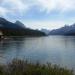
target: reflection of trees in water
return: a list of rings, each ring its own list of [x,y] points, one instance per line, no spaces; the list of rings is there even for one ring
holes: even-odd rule
[[[0,61],[4,63],[5,61],[8,57],[8,55],[7,55],[10,50],[10,46],[12,46],[12,42],[11,44],[10,40],[6,39],[2,39],[1,41],[0,39]],[[9,54],[9,56],[10,56],[10,55]]]
[[[21,53],[21,51],[23,47],[24,41],[25,43],[25,38],[15,38],[14,41],[15,39],[15,44],[16,48],[15,46],[16,50],[16,58],[18,58],[20,53]]]
[[[2,57],[3,59],[3,57],[7,58],[15,57],[15,58],[19,56],[19,52],[20,52],[23,46],[24,40],[24,38],[20,38],[16,37],[18,38],[14,37],[16,38],[5,39],[1,40],[0,43],[0,59]],[[13,55],[14,52],[14,57]],[[6,56],[7,56],[8,57],[6,57]],[[10,56],[11,56],[12,57],[10,57]]]

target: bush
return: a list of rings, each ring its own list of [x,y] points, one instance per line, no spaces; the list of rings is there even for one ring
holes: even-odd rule
[[[22,60],[14,59],[12,62],[4,66],[5,65],[1,66],[0,67],[0,75],[73,75],[73,71],[71,70],[65,69],[67,68],[62,68],[56,65],[52,65],[49,63],[48,62],[45,66],[44,64],[42,65],[39,63],[35,63],[37,64],[30,63],[26,61]]]

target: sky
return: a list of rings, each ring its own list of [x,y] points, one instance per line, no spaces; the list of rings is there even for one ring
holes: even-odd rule
[[[16,22],[14,21],[18,20],[24,23],[25,25],[25,26],[35,29],[39,29],[43,28],[50,29],[56,29],[61,27],[65,25],[66,23],[67,25],[70,24],[68,25],[75,23],[75,0],[0,0],[0,17],[6,18],[8,20],[12,22]]]

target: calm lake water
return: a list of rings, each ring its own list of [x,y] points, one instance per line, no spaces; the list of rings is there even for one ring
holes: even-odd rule
[[[43,63],[50,62],[54,64],[60,64],[62,66],[67,66],[69,68],[74,68],[75,70],[75,37],[73,36],[49,36],[45,37],[34,37],[20,38],[20,37],[12,39],[13,38],[5,39],[0,41],[0,63],[6,63],[10,61],[14,58],[28,59],[29,60],[33,62],[40,61],[40,63]]]

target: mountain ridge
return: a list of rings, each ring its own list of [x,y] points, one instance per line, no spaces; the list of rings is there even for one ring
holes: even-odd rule
[[[0,17],[0,31],[4,34],[2,35],[9,36],[45,36],[45,33],[41,32],[42,31],[35,30],[28,28],[24,27],[24,24],[18,21],[18,25],[16,22],[16,24],[9,21],[5,19]]]
[[[72,35],[70,34],[74,35],[73,34],[75,35],[75,23],[73,24],[69,26],[70,25],[65,25],[65,26],[60,28],[51,30],[49,34],[50,35]]]

